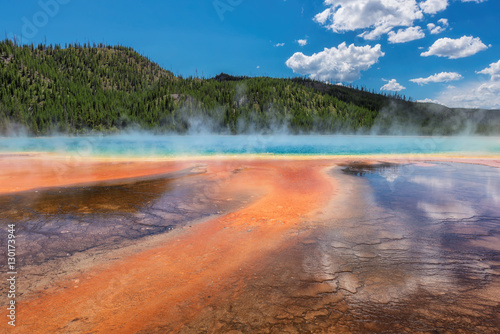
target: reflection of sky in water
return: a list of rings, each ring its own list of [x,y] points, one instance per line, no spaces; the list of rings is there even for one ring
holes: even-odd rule
[[[377,173],[370,173],[365,175],[373,186],[377,202],[381,205],[396,211],[413,212],[419,217],[426,217],[432,220],[454,218],[458,219],[476,216],[500,215],[500,210],[498,206],[500,199],[500,173],[498,168],[468,164],[439,163],[433,166],[421,167],[410,165],[381,170]]]
[[[499,169],[484,166],[450,163],[396,165],[388,163],[367,164],[359,161],[331,168],[331,173],[338,185],[338,192],[333,201],[324,210],[325,221],[319,220],[317,228],[305,234],[301,243],[292,248],[283,262],[291,267],[289,275],[280,275],[284,281],[280,284],[268,281],[273,290],[290,289],[292,298],[286,304],[280,301],[285,313],[293,310],[293,322],[312,310],[331,310],[330,315],[318,317],[310,322],[336,333],[335,324],[346,325],[337,332],[374,333],[499,333],[498,305],[500,288],[500,210],[498,206],[500,183]],[[264,298],[274,295],[268,291]]]
[[[364,182],[357,183],[358,187],[370,186],[363,190],[364,199],[356,209],[360,216],[354,219],[342,220],[327,231],[329,239],[335,242],[330,244],[335,247],[332,257],[340,258],[351,267],[365,284],[355,296],[357,302],[364,303],[378,299],[389,300],[419,300],[419,293],[432,295],[432,300],[439,300],[438,305],[455,302],[461,305],[466,305],[465,299],[475,305],[492,301],[475,299],[468,295],[455,294],[457,291],[479,291],[496,279],[494,273],[500,253],[493,245],[500,243],[500,210],[498,206],[500,183],[499,169],[480,165],[449,163],[437,163],[429,166],[384,164],[372,165],[357,164],[343,169],[345,177]],[[337,247],[338,242],[347,244],[347,248]],[[442,299],[449,294],[454,294],[454,299]],[[352,270],[346,266],[340,270]]]

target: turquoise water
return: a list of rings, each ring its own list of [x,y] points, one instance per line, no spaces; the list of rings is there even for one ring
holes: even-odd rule
[[[496,155],[500,154],[500,137],[442,137],[386,136],[322,136],[318,135],[300,136],[279,135],[275,136],[235,136],[213,135],[181,136],[161,136],[129,134],[113,136],[78,137],[0,138],[0,152],[41,152],[64,153],[92,156],[156,156],[234,154],[344,155],[395,154],[414,154],[455,153]]]

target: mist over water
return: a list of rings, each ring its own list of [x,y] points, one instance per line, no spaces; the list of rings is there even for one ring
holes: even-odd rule
[[[188,155],[247,154],[304,155],[358,155],[381,154],[415,154],[454,153],[494,155],[500,153],[500,139],[496,137],[430,137],[408,136],[360,136],[338,135],[333,136],[321,135],[245,135],[232,136],[228,135],[184,135],[161,136],[146,134],[124,134],[112,136],[75,137],[30,137],[4,138],[0,139],[0,152],[42,152],[72,154],[84,156],[127,156],[154,157]]]

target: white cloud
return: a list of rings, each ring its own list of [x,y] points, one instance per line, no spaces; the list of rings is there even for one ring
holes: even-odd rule
[[[430,23],[426,25],[431,34],[437,34],[445,30],[444,28],[440,26],[436,26],[435,24],[431,23]]]
[[[419,78],[411,79],[410,81],[418,84],[419,85],[424,85],[430,83],[446,82],[458,80],[462,79],[462,77],[459,73],[453,72],[442,72],[430,76],[426,78]]]
[[[460,87],[449,86],[436,97],[440,104],[443,104],[449,107],[470,108],[500,109],[500,60],[495,63],[491,63],[488,67],[480,71],[476,71],[476,73],[490,75],[490,80],[488,81],[471,82]]]
[[[429,14],[434,14],[447,8],[448,4],[448,0],[428,0],[421,2],[419,5],[423,12]]]
[[[462,0],[462,2],[470,2],[481,3],[486,1],[488,0]]]
[[[260,66],[258,65],[255,67],[258,69],[260,69]]]
[[[499,61],[495,63],[491,63],[488,67],[480,71],[475,72],[477,73],[482,74],[487,74],[491,76],[491,80],[493,81],[497,81],[500,80],[500,59]]]
[[[358,47],[353,44],[347,47],[345,41],[337,47],[327,48],[322,51],[309,56],[304,55],[302,52],[298,52],[286,61],[286,66],[292,69],[296,73],[303,75],[308,75],[312,78],[324,81],[328,80],[335,81],[351,82],[359,78],[361,71],[368,70],[371,66],[377,62],[379,58],[385,55],[381,50],[380,43],[373,47],[367,46]]]
[[[431,34],[438,34],[444,31],[445,31],[449,24],[447,19],[443,18],[437,21],[441,25],[437,25],[432,23],[427,24],[427,27]]]
[[[410,27],[406,29],[399,29],[396,34],[392,31],[391,30],[388,34],[388,41],[391,43],[404,43],[415,40],[420,39],[425,37],[425,35],[419,26],[415,26],[417,27]]]
[[[450,86],[445,90],[439,94],[438,99],[444,104],[450,107],[482,108],[493,109],[500,109],[500,59],[497,63],[492,63],[486,68],[475,73],[490,75],[490,80],[488,81],[473,82],[459,87]]]
[[[406,89],[405,87],[398,83],[396,79],[391,79],[385,85],[380,88],[380,90],[393,91],[400,91]]]
[[[273,46],[275,47],[281,47],[285,45],[285,43],[278,43]]]
[[[426,98],[422,100],[417,100],[416,102],[424,103],[428,103],[441,104],[441,102],[439,102],[439,101],[427,98]]]
[[[314,17],[315,21],[333,31],[338,32],[352,31],[360,29],[371,29],[364,32],[358,35],[369,40],[377,39],[382,35],[387,33],[396,27],[408,27],[413,26],[413,21],[423,19],[423,13],[415,0],[325,0],[324,3],[328,8]]]
[[[307,39],[300,39],[296,41],[298,42],[297,43],[302,47],[308,44],[306,43],[308,42]]]
[[[458,39],[443,38],[439,39],[431,46],[427,52],[420,53],[422,54],[420,55],[425,57],[434,55],[440,57],[446,57],[450,59],[454,59],[466,57],[471,56],[475,54],[488,48],[478,37],[474,38],[471,36],[463,36]]]
[[[482,108],[491,109],[500,109],[500,81],[489,81],[487,82],[476,82],[460,87],[451,87],[446,89],[437,96],[437,99],[445,105],[449,107]]]

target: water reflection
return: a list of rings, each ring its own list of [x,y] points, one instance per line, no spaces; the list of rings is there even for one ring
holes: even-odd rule
[[[313,221],[306,221],[296,232],[286,248],[238,270],[228,281],[235,280],[235,288],[228,288],[182,330],[186,333],[211,332],[316,333],[497,333],[500,326],[500,210],[498,206],[500,174],[496,168],[474,165],[442,163],[424,166],[381,163],[368,165],[360,162],[351,165],[335,167],[332,172],[339,186],[338,197]],[[222,206],[214,197],[198,194],[212,194],[210,179],[193,177],[163,178],[111,185],[52,190],[38,194],[20,194],[0,198],[3,218],[15,219],[19,222],[20,258],[27,265],[106,243],[135,238],[167,229],[176,224],[217,212]],[[248,273],[241,283],[242,272]],[[71,202],[79,203],[73,209]],[[119,207],[109,208],[110,203]]]
[[[342,190],[324,214],[325,219],[316,221],[303,231],[301,241],[259,263],[260,272],[254,269],[245,290],[234,296],[226,296],[227,304],[214,306],[191,323],[183,332],[188,333],[200,330],[284,333],[499,333],[500,323],[500,213],[496,189],[500,189],[500,175],[497,169],[483,166],[441,163],[427,166],[413,165],[367,164],[359,163],[334,168],[332,173]],[[387,172],[398,177],[388,179]]]
[[[365,175],[372,186],[378,204],[386,208],[395,210],[415,213],[419,216],[423,215],[430,219],[442,219],[451,218],[455,215],[462,218],[473,216],[477,214],[497,216],[500,214],[497,205],[500,186],[500,174],[497,168],[492,167],[466,164],[439,163],[431,166],[421,167],[414,165],[410,168],[403,166],[391,166],[399,176],[390,188],[384,175],[385,170],[380,168],[380,172]]]
[[[363,207],[358,207],[359,215],[356,219],[335,221],[318,239],[319,244],[331,243],[332,247],[328,252],[332,257],[342,259],[347,263],[339,272],[352,272],[355,289],[347,289],[346,298],[350,304],[359,307],[356,311],[357,315],[378,323],[384,331],[395,332],[405,331],[404,326],[416,330],[480,332],[496,333],[500,322],[497,314],[500,303],[499,249],[491,244],[500,244],[500,212],[496,189],[500,189],[500,176],[497,168],[475,165],[439,163],[429,166],[402,166],[382,164],[370,166],[369,171],[358,165],[343,170],[345,175],[361,175],[371,190],[366,194]],[[389,181],[386,176],[388,169],[398,177]],[[343,284],[344,276],[337,275],[339,287]],[[361,172],[352,173],[353,169]]]
[[[363,176],[374,173],[379,173],[379,174],[388,172],[395,173],[401,171],[401,165],[386,162],[372,163],[368,163],[361,161],[359,162],[354,162],[344,165],[342,169],[343,172],[350,175]]]

